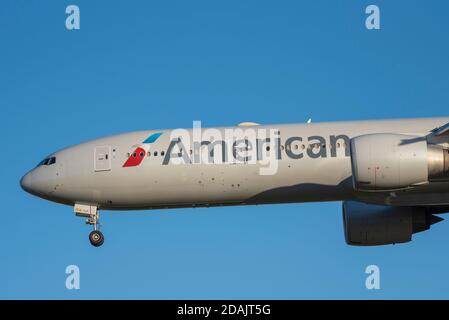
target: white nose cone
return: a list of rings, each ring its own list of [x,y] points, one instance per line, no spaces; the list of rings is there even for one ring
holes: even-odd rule
[[[29,172],[21,178],[20,183],[21,186],[23,190],[27,192],[31,192],[32,186],[31,172]]]

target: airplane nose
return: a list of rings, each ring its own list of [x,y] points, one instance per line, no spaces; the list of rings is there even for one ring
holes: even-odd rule
[[[21,177],[20,184],[23,190],[27,192],[30,192],[32,188],[32,176],[31,178],[32,173],[30,172]]]

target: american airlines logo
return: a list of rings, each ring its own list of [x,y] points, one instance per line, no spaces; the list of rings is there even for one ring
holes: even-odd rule
[[[162,132],[151,134],[148,138],[144,140],[140,146],[135,149],[133,153],[129,156],[127,160],[124,164],[123,167],[132,167],[140,165],[149,150],[151,144],[153,144],[162,134]]]
[[[281,144],[281,139],[279,131],[274,134],[274,139],[267,138],[261,139],[258,138],[252,139],[247,138],[234,140],[205,140],[193,143],[193,150],[189,146],[189,140],[186,144],[183,139],[179,138],[171,140],[167,151],[163,161],[163,165],[167,165],[170,163],[181,164],[207,164],[244,163],[256,163],[270,157],[271,154],[275,160],[281,160],[284,153],[289,159],[302,159],[306,156],[312,159],[331,157],[337,157],[337,148],[344,148],[345,152],[345,156],[349,156],[349,137],[345,135],[332,135],[327,139],[321,136],[312,136],[305,138],[297,136],[290,137],[286,139],[285,144]],[[330,148],[330,152],[326,151]]]
[[[346,135],[331,135],[327,137],[316,135],[306,137],[296,136],[290,136],[284,140],[281,136],[280,130],[272,128],[258,128],[257,126],[216,129],[212,128],[202,129],[198,122],[194,122],[193,130],[179,129],[171,131],[167,150],[165,150],[162,165],[175,164],[260,164],[260,175],[271,175],[277,173],[278,163],[283,157],[295,160],[306,158],[314,159],[331,157],[336,158],[339,152],[343,156],[348,157],[350,153],[349,148],[350,138]],[[132,167],[140,165],[146,156],[151,146],[163,133],[159,132],[151,135],[138,146],[123,165],[123,167]]]

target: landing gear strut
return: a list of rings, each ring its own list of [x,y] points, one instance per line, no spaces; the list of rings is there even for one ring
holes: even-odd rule
[[[75,204],[75,215],[87,218],[85,223],[93,226],[93,231],[89,235],[89,240],[92,245],[96,247],[101,246],[104,242],[104,237],[103,233],[99,229],[99,212],[96,206],[87,205],[83,205]]]

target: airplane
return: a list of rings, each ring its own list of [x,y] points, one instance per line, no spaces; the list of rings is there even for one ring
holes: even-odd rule
[[[203,128],[195,122],[192,128],[139,131],[106,137],[75,145],[50,154],[20,180],[21,187],[30,194],[58,203],[72,206],[76,215],[86,218],[86,223],[94,227],[88,238],[93,246],[98,247],[104,243],[104,235],[99,229],[99,210],[142,210],[193,207],[203,207],[332,201],[341,201],[345,241],[350,246],[374,246],[410,242],[413,234],[427,230],[434,224],[444,220],[438,214],[449,212],[449,117],[397,119],[358,121],[263,125],[251,122],[245,122],[233,127]]]

